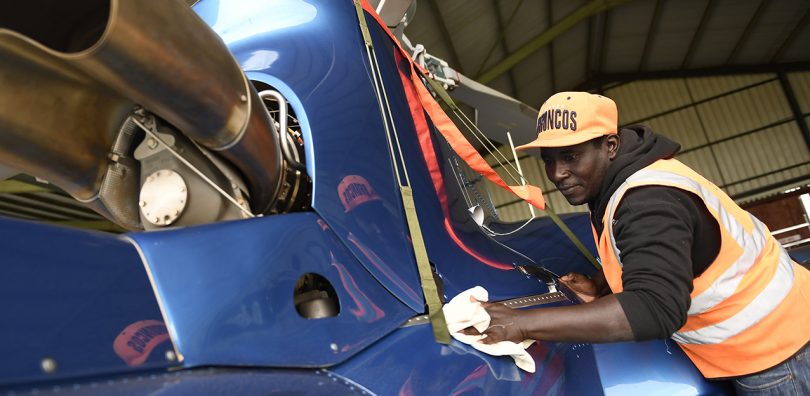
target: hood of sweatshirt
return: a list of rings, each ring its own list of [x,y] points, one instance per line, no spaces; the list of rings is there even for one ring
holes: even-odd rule
[[[598,195],[594,201],[588,204],[591,212],[591,221],[600,236],[603,228],[602,220],[610,197],[627,178],[639,170],[659,160],[673,157],[680,149],[680,144],[656,133],[647,126],[638,124],[622,128],[618,133],[620,142],[618,153],[610,165],[604,178]]]

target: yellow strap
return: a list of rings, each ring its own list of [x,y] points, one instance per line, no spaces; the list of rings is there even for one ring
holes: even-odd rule
[[[424,76],[424,78],[433,89],[436,93],[445,103],[451,110],[460,110],[452,99],[442,85],[428,76]]]
[[[364,41],[365,46],[369,48],[373,48],[372,40],[366,23],[363,9],[360,0],[354,0],[354,3],[358,18],[361,31]]]
[[[400,183],[400,191],[411,237],[421,285],[428,310],[428,314],[435,339],[439,344],[450,344],[450,337],[443,312],[436,282],[433,276],[420,227],[411,188]],[[366,47],[373,52],[373,47],[365,17],[360,0],[354,0],[360,27]],[[403,158],[401,161],[402,170],[407,176],[407,169]],[[393,150],[391,139],[388,139],[389,148]],[[374,64],[368,65],[373,69]]]
[[[441,302],[436,284],[430,265],[419,223],[411,188],[407,186],[400,186],[401,195],[403,202],[416,260],[422,288],[428,307],[428,313],[433,329],[434,337],[437,342],[444,344],[450,344],[450,337],[445,318],[443,314]]]

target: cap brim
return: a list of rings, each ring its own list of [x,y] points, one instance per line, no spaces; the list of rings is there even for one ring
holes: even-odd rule
[[[590,134],[574,134],[570,135],[554,138],[540,138],[530,143],[516,147],[515,150],[522,150],[534,148],[555,147],[564,147],[577,145],[605,135],[605,134],[594,135]]]

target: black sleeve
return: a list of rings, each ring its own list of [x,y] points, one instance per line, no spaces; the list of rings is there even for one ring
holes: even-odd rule
[[[613,231],[623,267],[623,292],[616,295],[629,321],[636,341],[668,338],[685,323],[693,284],[692,248],[695,229],[700,220],[700,211],[690,193],[676,188],[657,186],[633,188],[623,198],[614,217]]]

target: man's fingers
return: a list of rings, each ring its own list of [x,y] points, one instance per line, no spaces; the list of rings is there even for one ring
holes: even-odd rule
[[[458,331],[461,333],[467,335],[479,335],[481,334],[478,330],[473,327],[469,327]]]
[[[560,281],[563,283],[568,285],[572,284],[577,283],[581,280],[581,276],[580,278],[579,274],[574,273],[570,273],[560,277]]]
[[[504,340],[502,335],[498,333],[494,332],[485,332],[483,338],[478,341],[480,343],[489,345],[490,344],[494,344],[500,342]]]
[[[473,303],[477,303],[484,307],[485,308],[490,305],[493,304],[486,301],[476,299],[474,296],[470,295],[469,298],[470,302]]]

